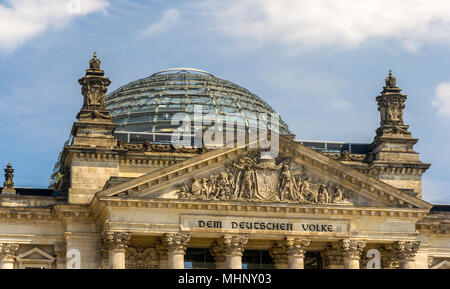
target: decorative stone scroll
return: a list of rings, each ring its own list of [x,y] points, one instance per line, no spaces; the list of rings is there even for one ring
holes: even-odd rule
[[[288,159],[264,157],[260,158],[258,152],[253,152],[232,162],[227,164],[224,171],[217,175],[212,175],[208,177],[194,177],[191,185],[184,184],[178,185],[177,192],[180,199],[230,200],[242,201],[277,202],[318,203],[351,204],[349,192],[344,192],[342,186],[323,180],[308,173],[304,167],[298,165],[295,169],[291,167],[292,160]]]
[[[171,144],[155,144],[150,142],[140,143],[130,143],[119,141],[118,142],[117,148],[133,152],[162,152],[185,153],[194,153],[198,154],[203,152],[203,148],[191,147],[182,147],[176,148]]]

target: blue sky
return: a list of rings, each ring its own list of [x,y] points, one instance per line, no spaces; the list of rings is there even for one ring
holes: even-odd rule
[[[380,120],[375,98],[381,92],[388,70],[392,69],[398,80],[397,84],[408,97],[404,118],[414,137],[421,139],[414,149],[421,154],[421,160],[433,165],[424,175],[424,200],[436,203],[450,203],[450,2],[442,0],[357,1],[353,0],[330,1],[288,0],[232,0],[228,1],[200,0],[171,1],[91,0],[0,0],[0,168],[12,161],[16,170],[15,185],[25,187],[46,187],[54,164],[82,104],[82,98],[77,80],[83,75],[93,51],[97,51],[104,70],[112,82],[110,91],[137,79],[145,77],[165,68],[188,66],[206,70],[221,78],[237,83],[262,97],[279,113],[299,139],[328,140],[371,143]]]

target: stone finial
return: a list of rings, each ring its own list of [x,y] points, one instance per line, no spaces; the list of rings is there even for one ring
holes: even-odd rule
[[[14,175],[14,169],[13,169],[11,164],[9,162],[5,170],[5,180],[2,191],[3,194],[15,194],[16,192],[15,188],[14,187],[14,183],[13,179]]]
[[[94,52],[93,57],[89,62],[90,68],[92,70],[100,70],[101,61],[97,58],[97,54],[98,53]]]
[[[112,118],[106,108],[105,102],[108,88],[111,82],[108,78],[104,77],[104,71],[100,69],[101,61],[97,58],[97,54],[95,52],[93,58],[89,62],[89,69],[86,70],[86,75],[78,81],[82,88],[82,94],[84,97],[83,107],[77,117],[79,119],[91,120],[94,119],[104,119],[109,120]]]
[[[388,87],[396,87],[396,81],[397,81],[395,77],[392,74],[392,70],[389,70],[389,73],[385,80],[387,88]]]

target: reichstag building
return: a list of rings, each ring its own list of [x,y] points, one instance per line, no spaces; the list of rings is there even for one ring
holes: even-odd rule
[[[79,81],[83,103],[70,134],[59,156],[48,188],[22,188],[14,186],[14,166],[10,164],[5,168],[5,178],[0,197],[0,269],[38,268],[141,269],[216,268],[245,269],[285,269],[450,268],[450,206],[430,204],[422,199],[422,176],[431,165],[421,161],[413,146],[418,142],[403,117],[406,99],[392,73],[388,74],[379,96],[375,96],[381,121],[371,144],[307,141],[299,140],[280,118],[276,123],[261,122],[261,115],[274,116],[275,112],[263,99],[246,89],[201,70],[185,68],[167,69],[125,85],[107,95],[109,80],[102,69],[100,61],[95,53],[84,76]],[[255,131],[265,132],[265,141],[276,141],[276,154],[261,145],[260,133],[254,139]],[[204,134],[217,132],[207,142]],[[201,122],[211,115],[214,121]]]

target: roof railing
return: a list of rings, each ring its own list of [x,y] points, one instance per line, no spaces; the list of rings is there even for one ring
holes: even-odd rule
[[[209,75],[214,77],[214,75],[206,71],[194,68],[180,67],[182,68],[171,68],[162,70],[155,73],[150,76],[153,77],[153,76],[167,72],[171,72],[175,71],[180,72],[188,72],[188,73],[192,71],[193,72],[197,72]]]

